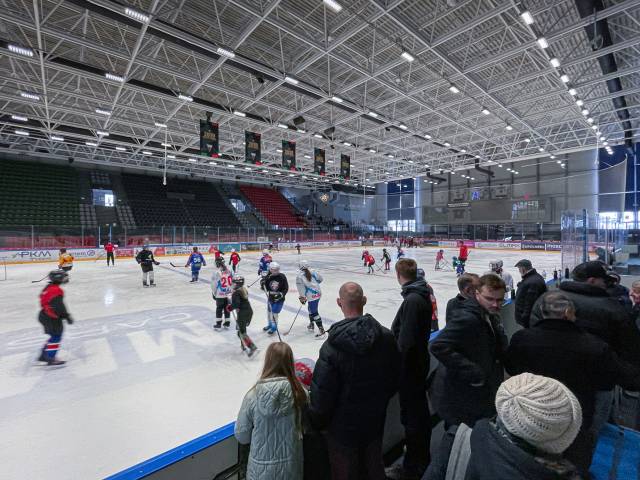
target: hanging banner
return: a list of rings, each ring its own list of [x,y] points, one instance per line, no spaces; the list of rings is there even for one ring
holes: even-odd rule
[[[205,120],[200,120],[200,155],[216,158],[219,156],[219,124]]]
[[[318,148],[314,148],[314,173],[324,177],[325,174],[325,150]]]
[[[261,134],[247,131],[245,131],[245,160],[255,165],[261,165]]]
[[[340,169],[340,177],[345,180],[349,180],[350,178],[350,159],[349,155],[341,154]]]
[[[293,141],[282,140],[282,167],[288,170],[296,171],[296,143]]]

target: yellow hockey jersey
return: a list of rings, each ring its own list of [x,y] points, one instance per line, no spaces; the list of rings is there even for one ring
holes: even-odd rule
[[[73,264],[74,257],[68,253],[64,253],[59,256],[59,268],[68,267],[72,266]]]

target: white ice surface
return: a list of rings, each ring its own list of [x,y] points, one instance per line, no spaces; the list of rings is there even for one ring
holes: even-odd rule
[[[251,288],[254,317],[248,332],[261,350],[250,360],[241,352],[234,328],[218,333],[212,330],[215,308],[208,283],[189,284],[189,269],[169,267],[168,261],[184,265],[185,257],[160,258],[162,265],[155,270],[157,288],[142,289],[140,269],[132,259],[116,260],[116,266],[107,268],[103,260],[76,262],[66,292],[66,303],[76,322],[66,327],[59,358],[68,360],[66,367],[54,369],[34,362],[46,337],[37,321],[38,295],[46,282],[31,284],[52,269],[53,264],[8,265],[8,280],[0,283],[0,465],[0,479],[101,479],[220,427],[235,419],[243,396],[257,378],[267,344],[278,339],[263,333],[266,307],[257,284]],[[367,311],[389,327],[401,300],[395,274],[378,272],[374,276],[366,275],[360,260],[361,248],[305,251],[302,256],[325,276],[320,312],[327,326],[342,318],[335,301],[339,286],[347,280],[361,283],[368,298]],[[521,258],[530,258],[539,271],[546,270],[549,276],[559,261],[558,253],[472,250],[466,271],[484,274],[490,260],[501,258],[516,282],[521,278],[513,265]],[[436,248],[405,249],[427,272],[427,278],[435,291],[442,318],[447,300],[456,294],[455,273],[433,271]],[[294,282],[298,257],[295,252],[273,253],[289,280],[290,290],[280,321],[282,331],[289,327],[299,306]],[[322,342],[306,331],[307,317],[303,309],[290,335],[285,337],[298,357],[316,358]],[[240,271],[250,284],[256,277],[258,252],[244,254]],[[201,278],[208,280],[213,272],[212,258],[202,271]],[[382,248],[373,250],[378,266]],[[449,261],[455,249],[445,249]]]

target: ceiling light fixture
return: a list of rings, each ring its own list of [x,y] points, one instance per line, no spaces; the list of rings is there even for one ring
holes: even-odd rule
[[[448,142],[444,142],[444,146],[446,147],[450,147],[452,145]]]
[[[296,131],[299,133],[304,133],[302,134],[306,133],[306,130],[304,129],[298,128]]]
[[[221,47],[218,47],[216,51],[219,55],[224,56],[228,58],[235,58],[236,55],[232,50]]]
[[[99,108],[95,108],[95,113],[102,115],[109,116],[113,113],[111,111]]]
[[[564,74],[560,76],[561,81],[564,83],[569,83],[570,80],[567,74]]]
[[[427,139],[431,139],[432,137],[432,136],[428,134],[424,134],[424,137]]]
[[[105,78],[113,81],[123,83],[125,80],[123,76],[108,72],[106,73],[105,74]]]
[[[549,45],[547,41],[544,37],[539,37],[537,40],[538,45],[543,49],[549,48],[548,47]]]
[[[97,147],[97,143],[89,141],[86,141],[85,144],[86,146]]]
[[[531,13],[527,10],[523,11],[520,16],[527,25],[530,25],[534,23],[534,19]]]
[[[345,141],[344,143],[343,141],[343,145],[349,147],[353,146],[352,145],[351,143]]]
[[[333,0],[323,0],[324,5],[336,13],[339,13],[342,9],[343,8],[337,1]]]
[[[170,159],[174,159],[177,157],[174,155],[167,155],[167,158]]]
[[[401,57],[405,59],[405,60],[409,62],[413,62],[415,59],[413,55],[406,51],[404,51],[401,53]]]
[[[482,110],[482,114],[486,115],[490,115],[491,112],[486,108],[483,108]]]
[[[25,136],[29,136],[29,132],[24,130],[19,130],[19,129],[14,132],[16,135]]]
[[[585,108],[586,109],[583,109],[581,113],[585,116],[587,116],[589,114],[589,110]]]
[[[294,85],[298,85],[299,81],[298,80],[294,78],[289,76],[285,76],[284,79],[285,82]]]
[[[118,151],[127,151],[127,149],[125,147],[117,146],[114,148]]]
[[[125,14],[130,17],[142,23],[147,23],[151,20],[149,16],[138,11],[130,8],[126,8],[125,10]]]
[[[592,124],[594,121],[595,120],[591,117],[588,117],[587,120],[588,123]]]
[[[168,143],[163,143],[165,142],[161,143],[161,146],[170,148],[172,145]]]
[[[235,110],[234,109],[233,114],[240,117],[246,117],[246,113],[245,113],[241,111]]]
[[[191,102],[193,101],[193,97],[188,95],[180,94],[178,96],[179,99],[184,101]]]
[[[105,131],[97,130],[96,133],[99,136],[103,137],[107,137],[109,136],[109,132]]]
[[[282,123],[279,123],[276,125],[280,128],[284,129],[288,129],[288,125]]]
[[[568,91],[570,95],[575,96],[577,95],[577,90],[574,88],[570,88]]]
[[[159,128],[167,128],[167,125],[163,123],[157,122],[155,122],[154,125]]]
[[[323,137],[323,136],[317,133],[316,132],[313,136],[317,138],[318,138],[322,139]]]
[[[11,115],[11,119],[15,121],[27,122],[28,120],[28,118],[23,116],[17,115]]]
[[[143,150],[141,153],[148,156],[153,155],[153,153],[151,151]]]
[[[580,107],[584,105],[584,104],[583,100],[579,99],[575,101],[576,105]]]
[[[513,127],[509,124],[507,124],[505,128],[505,129],[509,131],[513,130]]]
[[[459,93],[460,91],[455,85],[451,85],[448,90],[455,94]]]
[[[406,125],[402,124],[401,125],[400,123],[399,128],[403,130],[407,130],[409,128]]]
[[[64,137],[54,135],[50,137],[50,140],[55,141],[62,142],[64,141]]]
[[[24,47],[17,45],[13,44],[9,44],[7,48],[12,52],[22,56],[33,57],[34,55],[34,51],[30,48]]]
[[[377,113],[373,111],[370,111],[366,114],[374,118],[377,118],[379,116],[378,113]]]
[[[559,68],[560,66],[560,62],[558,58],[554,57],[550,59],[550,64],[555,68]]]
[[[27,99],[38,101],[41,99],[40,95],[36,94],[37,93],[25,92],[20,92],[20,96]]]
[[[331,100],[335,101],[333,102],[342,103],[344,101],[343,99],[337,96],[332,96]]]

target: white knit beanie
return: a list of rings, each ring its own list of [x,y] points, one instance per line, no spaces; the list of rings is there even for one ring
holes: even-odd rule
[[[557,380],[529,373],[524,373],[504,381],[498,389],[495,402],[498,417],[510,433],[542,451],[557,454],[564,452],[574,440],[582,424],[582,412],[580,404],[574,395],[567,387]]]

